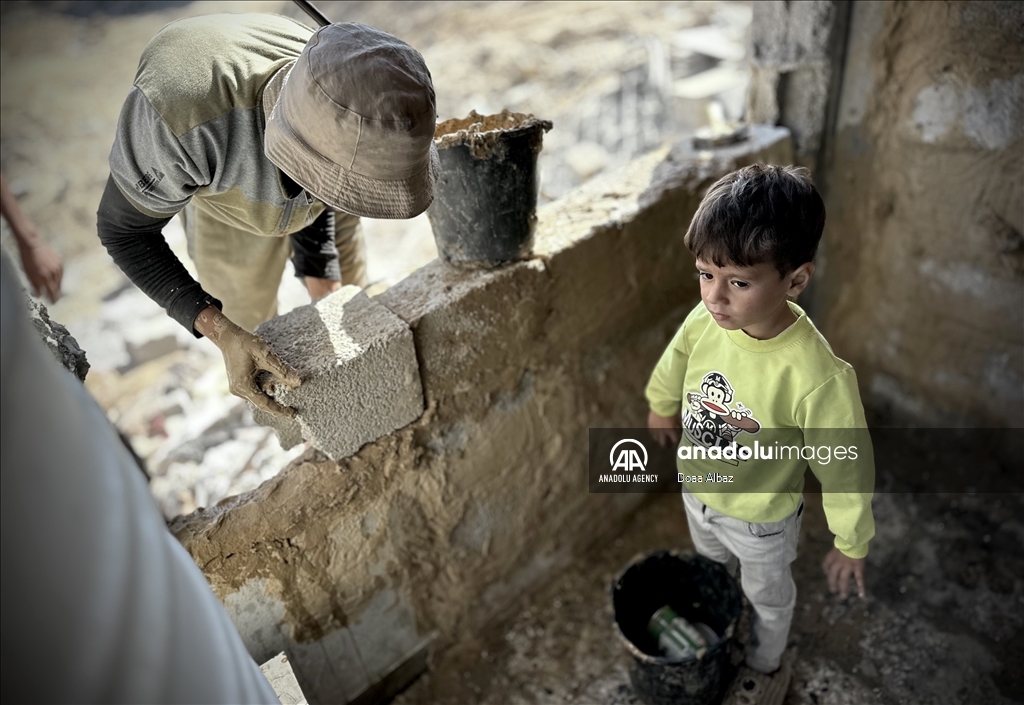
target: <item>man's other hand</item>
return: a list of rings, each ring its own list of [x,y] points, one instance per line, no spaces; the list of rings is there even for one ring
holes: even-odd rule
[[[209,306],[196,317],[194,327],[216,344],[221,351],[224,359],[230,390],[235,395],[246,399],[259,408],[276,416],[290,418],[295,416],[295,409],[284,406],[266,394],[257,382],[257,378],[261,371],[269,372],[279,381],[290,388],[297,388],[302,383],[299,374],[284,364],[262,339],[240,328],[214,307]]]
[[[333,292],[341,288],[341,282],[337,281],[309,276],[305,276],[304,281],[308,292],[312,301],[316,301]]]
[[[866,592],[864,580],[864,558],[857,559],[849,557],[840,552],[837,548],[833,547],[826,555],[822,564],[823,570],[826,576],[830,592],[834,594],[838,593],[841,598],[846,599],[849,593],[849,582],[852,577],[856,581],[858,597],[866,598]]]
[[[669,443],[673,446],[677,445],[680,439],[681,419],[677,416],[663,417],[650,410],[647,422],[649,431],[657,444],[664,448]]]

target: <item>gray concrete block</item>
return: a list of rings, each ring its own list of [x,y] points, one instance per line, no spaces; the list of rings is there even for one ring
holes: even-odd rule
[[[816,0],[798,3],[771,0],[754,4],[751,37],[750,83],[747,98],[747,120],[755,123],[778,124],[791,129],[797,162],[817,169],[826,138],[835,124],[851,3],[834,0]]]
[[[315,303],[292,310],[259,326],[256,331],[284,361],[294,367],[305,380],[295,391],[276,384],[272,393],[281,403],[298,409],[295,419],[279,419],[253,407],[255,421],[277,430],[282,446],[288,449],[305,439],[334,460],[350,456],[365,444],[417,420],[423,411],[423,392],[411,330],[401,319],[354,287],[346,287]]]
[[[307,701],[297,681],[287,656],[283,652],[278,654],[260,667],[262,672],[274,690],[282,705],[307,705]]]

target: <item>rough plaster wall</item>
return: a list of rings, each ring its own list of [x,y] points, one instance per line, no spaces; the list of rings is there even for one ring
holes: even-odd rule
[[[758,158],[784,163],[792,159],[788,133],[782,128],[757,128],[753,143],[703,157],[683,147],[637,160],[624,171],[595,181],[540,212],[535,259],[489,272],[457,270],[435,261],[378,298],[412,328],[428,407],[420,421],[362,448],[358,454],[335,463],[310,452],[252,493],[176,520],[172,527],[227,605],[255,659],[287,651],[302,688],[315,701],[344,701],[379,676],[395,652],[382,637],[406,646],[438,629],[440,647],[477,630],[595,541],[608,536],[643,502],[643,495],[593,495],[586,493],[587,427],[641,425],[647,414],[642,391],[653,364],[699,294],[692,263],[680,240],[705,188],[720,174]]]
[[[839,354],[855,365],[868,405],[880,419],[943,425],[1024,426],[1024,188],[1021,165],[1024,111],[1024,4],[1009,2],[854,3],[835,150],[829,177],[828,216],[815,304],[824,333]]]

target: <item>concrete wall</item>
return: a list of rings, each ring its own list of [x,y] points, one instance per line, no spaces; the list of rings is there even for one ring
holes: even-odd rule
[[[836,133],[830,136],[835,158],[826,168],[828,218],[813,306],[817,322],[837,352],[857,369],[865,400],[880,421],[911,421],[936,426],[1024,426],[1024,168],[1024,4],[1008,2],[853,3]]]
[[[255,491],[175,521],[172,528],[221,596],[254,657],[261,661],[285,650],[305,692],[313,702],[350,702],[438,633],[439,648],[496,617],[522,592],[568,564],[593,542],[611,535],[643,499],[642,495],[589,495],[586,488],[587,428],[643,425],[647,413],[642,389],[658,356],[699,295],[692,260],[681,240],[704,189],[722,174],[755,160],[789,164],[793,153],[786,129],[758,127],[745,144],[696,155],[685,145],[644,157],[540,210],[535,258],[492,271],[459,271],[435,261],[376,299],[411,327],[427,411],[418,420],[335,463],[312,450]]]
[[[751,122],[784,125],[791,131],[796,163],[817,170],[823,158],[826,141],[835,123],[835,110],[840,89],[851,5],[847,0],[802,0],[796,3],[785,0],[759,0],[754,3],[750,37],[750,81],[747,92],[746,119]]]

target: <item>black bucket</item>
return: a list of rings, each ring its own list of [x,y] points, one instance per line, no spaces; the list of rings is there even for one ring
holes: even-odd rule
[[[734,633],[741,613],[742,603],[739,586],[723,565],[701,556],[691,556],[674,551],[659,551],[633,559],[612,584],[611,595],[616,632],[634,660],[629,676],[637,696],[648,705],[708,705],[719,702],[733,675],[731,654]],[[647,626],[654,612],[667,604],[678,614],[692,623],[704,622],[723,638],[708,649],[702,658],[693,657],[678,661],[661,656],[657,641],[648,631]]]
[[[481,116],[473,111],[467,118],[449,120],[438,124],[434,135],[441,167],[434,200],[427,211],[440,257],[451,264],[470,267],[493,267],[505,262],[523,258],[531,254],[535,229],[538,188],[537,161],[542,145],[543,132],[551,129],[552,122],[505,110],[499,115]]]

